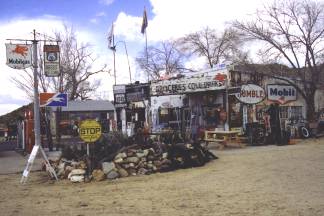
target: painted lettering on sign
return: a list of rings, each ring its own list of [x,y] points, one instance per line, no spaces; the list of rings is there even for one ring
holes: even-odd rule
[[[290,85],[285,85],[271,84],[267,86],[268,101],[269,100],[280,103],[280,104],[284,104],[290,101],[294,101],[297,100],[297,93],[296,88]]]
[[[236,98],[243,103],[250,104],[256,104],[264,100],[265,96],[265,92],[263,88],[257,85],[253,84],[248,84],[246,85],[242,85],[241,90],[239,93],[235,94]]]
[[[197,92],[201,91],[210,90],[224,89],[225,87],[225,81],[214,80],[210,77],[202,77],[200,78],[196,78],[172,80],[168,80],[155,83],[151,83],[151,95],[159,96],[164,95],[180,94],[192,92]]]
[[[79,134],[81,139],[86,142],[91,143],[92,143],[96,141],[101,137],[102,131],[101,126],[97,121],[93,120],[85,120],[81,122],[80,127],[80,132]]]
[[[17,69],[24,69],[30,67],[32,64],[32,54],[31,49],[32,51],[32,46],[29,44],[6,44],[7,63],[6,61],[6,63],[9,67]]]

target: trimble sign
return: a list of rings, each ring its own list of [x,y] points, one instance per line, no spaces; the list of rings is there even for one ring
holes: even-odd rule
[[[280,103],[280,104],[284,104],[290,101],[294,101],[297,100],[297,93],[296,88],[290,85],[278,85],[272,84],[267,86],[267,90],[268,100],[269,100]]]
[[[239,93],[235,94],[236,98],[243,103],[248,104],[256,104],[264,100],[265,96],[265,90],[261,87],[257,85],[253,84],[245,84],[247,85],[242,85],[241,90]]]

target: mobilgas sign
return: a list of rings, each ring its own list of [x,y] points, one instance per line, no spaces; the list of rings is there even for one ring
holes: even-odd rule
[[[24,44],[6,44],[6,52],[7,60],[6,64],[10,67],[16,69],[24,69],[29,67],[32,66],[32,54],[31,49],[32,51],[32,45]]]
[[[290,101],[294,101],[297,100],[297,93],[296,88],[290,85],[282,85],[274,84],[270,84],[268,85],[267,86],[267,90],[268,100],[269,100],[281,103],[279,104],[284,104]]]
[[[161,81],[154,83],[151,84],[151,95],[153,96],[172,95],[177,94],[181,94],[193,92],[198,92],[212,90],[216,90],[225,89],[225,82],[226,78],[222,80],[218,80],[216,77],[217,75],[215,76],[194,77],[190,78],[183,78],[171,80],[167,80]]]
[[[264,100],[265,96],[265,90],[261,87],[257,85],[253,84],[249,84],[245,85],[242,85],[240,93],[235,94],[236,98],[243,103],[248,104],[256,104]]]

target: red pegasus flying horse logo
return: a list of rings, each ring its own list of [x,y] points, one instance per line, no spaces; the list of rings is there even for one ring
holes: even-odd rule
[[[27,46],[20,45],[16,45],[16,48],[13,50],[11,51],[17,54],[19,54],[23,56],[23,57],[27,56],[28,48]]]

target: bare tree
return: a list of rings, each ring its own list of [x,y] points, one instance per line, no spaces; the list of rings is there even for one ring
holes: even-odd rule
[[[39,92],[61,92],[68,93],[69,100],[81,99],[82,100],[88,99],[91,95],[98,87],[100,85],[100,81],[96,80],[92,82],[89,81],[89,78],[94,75],[105,71],[106,66],[102,66],[99,70],[92,70],[92,66],[95,62],[96,59],[92,58],[92,54],[90,51],[90,44],[82,44],[78,43],[75,33],[72,27],[69,28],[65,26],[65,31],[62,33],[56,33],[56,40],[61,41],[60,48],[60,77],[46,77],[43,66],[42,43],[39,44],[38,51],[38,70]],[[34,88],[33,79],[33,70],[25,70],[17,76],[11,78],[14,84],[26,93],[26,94],[32,101]],[[41,114],[44,122],[50,149],[52,149],[52,136],[50,128],[49,113],[46,109]],[[57,119],[59,123],[60,117],[60,112],[58,112]],[[60,131],[58,130],[57,136],[60,141]],[[45,34],[44,36],[44,41],[48,38]]]
[[[184,66],[185,55],[177,49],[176,42],[172,41],[165,41],[160,43],[156,46],[150,46],[145,50],[141,52],[139,57],[136,60],[141,69],[150,75],[153,80],[160,78],[163,73],[167,75],[172,75],[177,73],[181,73],[188,70]]]
[[[207,27],[202,30],[194,33],[192,33],[187,35],[182,38],[178,39],[181,49],[186,53],[200,56],[205,57],[208,64],[211,69],[214,65],[220,63],[224,61],[238,61],[243,58],[246,58],[246,54],[245,54],[239,49],[241,41],[238,33],[232,29],[225,29],[220,35],[213,29]]]
[[[43,66],[42,45],[40,43],[38,55],[39,55],[38,68],[39,92],[64,92],[69,94],[69,100],[81,99],[82,100],[88,99],[93,92],[100,86],[100,80],[95,80],[92,84],[89,80],[89,78],[94,75],[103,72],[107,72],[105,65],[96,70],[92,70],[92,67],[96,60],[90,50],[90,45],[86,44],[78,43],[75,33],[72,27],[65,27],[65,31],[62,33],[56,33],[56,40],[61,41],[60,46],[60,68],[61,78],[51,77],[46,77]],[[29,98],[33,99],[33,71],[26,69],[21,73],[11,78],[14,84],[24,91]],[[46,35],[44,39],[46,40]]]
[[[323,74],[324,38],[324,4],[320,2],[305,0],[301,1],[297,0],[279,0],[268,6],[265,6],[263,10],[256,13],[257,17],[252,21],[243,22],[237,21],[233,22],[233,26],[244,33],[247,39],[261,41],[263,46],[262,53],[274,61],[288,62],[288,65],[295,71],[296,75],[302,82],[302,86],[289,82],[295,87],[305,100],[307,104],[307,118],[310,120],[314,118],[315,108],[314,97],[317,90],[321,83],[321,75]]]

